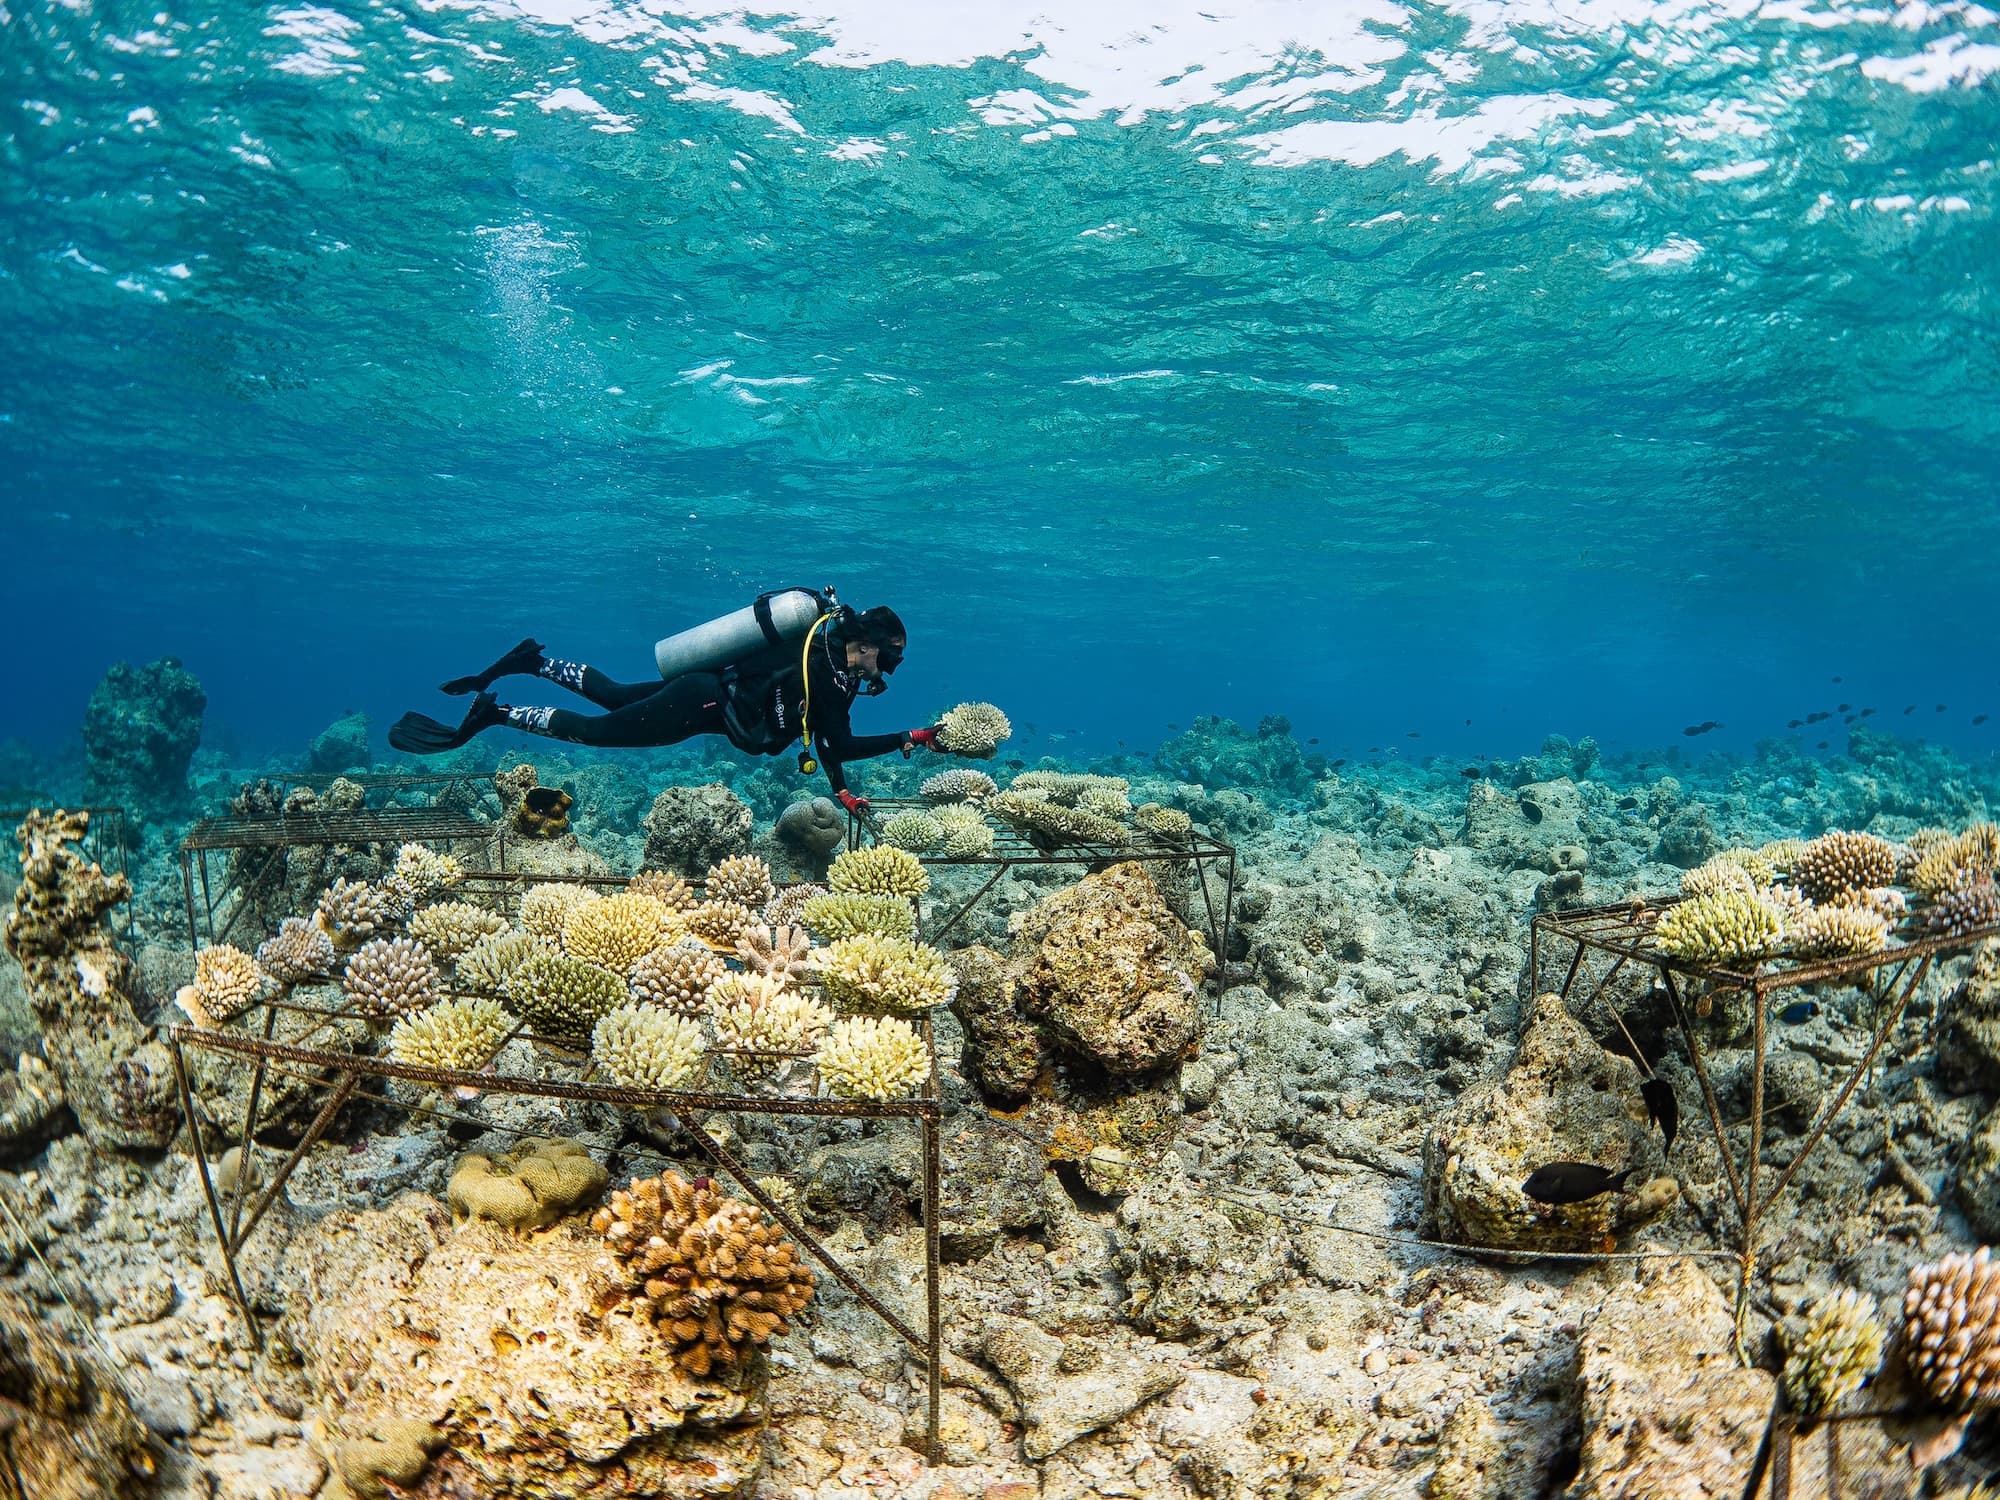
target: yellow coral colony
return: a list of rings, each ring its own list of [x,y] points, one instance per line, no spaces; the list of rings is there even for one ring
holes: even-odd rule
[[[1784,939],[1784,924],[1778,908],[1760,895],[1738,890],[1726,890],[1710,895],[1687,898],[1673,906],[1660,918],[1653,935],[1661,950],[1694,963],[1724,967],[1754,963],[1779,953]]]
[[[920,861],[908,851],[880,844],[844,851],[830,865],[828,883],[831,891],[910,897],[922,895],[929,888],[930,880]]]
[[[674,914],[657,898],[629,890],[572,907],[562,927],[562,948],[571,956],[621,974],[628,974],[638,961],[673,938],[677,931]]]
[[[930,1076],[929,1052],[920,1033],[909,1022],[892,1017],[858,1016],[835,1021],[815,1054],[815,1064],[830,1096],[884,1101],[905,1096]]]
[[[950,1002],[956,992],[956,976],[942,954],[932,948],[903,939],[865,933],[836,941],[816,954],[814,971],[826,998],[845,1010],[910,1015]]]
[[[649,1091],[677,1091],[698,1087],[705,1069],[706,1046],[699,1022],[649,1003],[623,1005],[599,1020],[593,1030],[591,1058],[603,1074],[620,1087]]]

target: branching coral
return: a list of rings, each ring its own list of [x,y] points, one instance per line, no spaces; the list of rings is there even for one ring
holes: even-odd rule
[[[1908,875],[1908,883],[1923,896],[1939,901],[1954,887],[1959,886],[1966,875],[1991,877],[2000,858],[2000,830],[1992,823],[1975,823],[1963,833],[1934,840],[1923,852]]]
[[[835,858],[830,868],[828,883],[832,891],[909,897],[921,895],[929,888],[930,878],[917,858],[905,850],[879,845],[847,850]]]
[[[277,934],[260,945],[257,951],[257,963],[280,985],[289,986],[331,974],[338,961],[332,942],[325,932],[308,919],[294,916],[283,919]]]
[[[523,929],[553,944],[560,943],[567,923],[577,909],[602,899],[598,893],[583,885],[549,882],[530,887],[520,896],[519,921]]]
[[[672,1349],[675,1362],[695,1377],[738,1364],[756,1347],[786,1330],[786,1319],[804,1307],[813,1295],[814,1279],[783,1232],[749,1204],[724,1196],[708,1178],[687,1180],[670,1171],[657,1178],[640,1179],[612,1195],[610,1204],[590,1220],[625,1269],[630,1297]]]
[[[459,986],[476,994],[494,996],[502,995],[507,980],[518,967],[538,952],[550,951],[540,939],[528,932],[503,931],[481,938],[458,959],[455,973]]]
[[[829,1094],[835,1097],[887,1100],[905,1096],[930,1076],[929,1052],[916,1028],[905,1020],[860,1015],[835,1022],[815,1054],[815,1063]]]
[[[1804,847],[1804,841],[1794,837],[1785,837],[1764,843],[1756,852],[1770,864],[1775,873],[1790,873]]]
[[[801,920],[810,931],[825,940],[832,941],[866,932],[906,938],[915,936],[916,917],[910,899],[901,896],[864,894],[853,892],[833,892],[807,901],[801,913]]]
[[[1886,947],[1889,939],[1889,924],[1878,912],[1858,905],[1839,904],[1806,908],[1787,922],[1785,947],[1789,954],[1802,958],[1823,959],[1876,952]]]
[[[635,964],[630,974],[630,993],[635,1000],[651,1003],[678,1014],[696,1017],[703,1012],[709,988],[728,971],[722,959],[698,941],[691,939],[652,951]]]
[[[737,901],[710,899],[698,904],[683,915],[688,933],[721,952],[732,952],[745,930],[756,924],[757,918],[750,908]]]
[[[1964,936],[1979,929],[2000,924],[2000,890],[1990,872],[1965,866],[1922,914],[1926,930],[1955,938]]]
[[[392,929],[401,921],[406,909],[396,895],[378,886],[342,877],[320,894],[316,911],[316,922],[339,952],[350,952],[369,940]]]
[[[177,992],[176,1001],[198,1027],[211,1028],[224,1024],[257,1003],[269,989],[270,978],[250,955],[230,944],[218,944],[202,949],[196,956],[194,981]]]
[[[708,1005],[719,1047],[750,1053],[804,1053],[812,1051],[834,1018],[827,1006],[789,985],[766,976],[731,973],[720,980],[709,990]],[[736,1056],[731,1061],[740,1078],[771,1077],[786,1063],[783,1057]]]
[[[408,923],[408,934],[425,946],[442,965],[452,964],[482,938],[506,930],[506,920],[493,910],[462,901],[451,901],[424,907],[413,914]]]
[[[597,1021],[627,1000],[627,987],[623,977],[568,955],[545,951],[530,956],[507,978],[504,995],[537,1032],[563,1039],[587,1038]]]
[[[968,768],[959,768],[938,773],[926,779],[919,788],[919,794],[928,802],[939,804],[959,803],[978,800],[999,790],[997,784],[992,777],[983,772]]]
[[[600,1071],[619,1087],[650,1091],[677,1091],[698,1087],[706,1067],[706,1047],[700,1022],[653,1004],[625,1004],[599,1020],[592,1031],[591,1056]]]
[[[938,950],[904,939],[865,933],[838,940],[816,954],[814,971],[827,999],[848,1010],[910,1015],[950,1002],[956,993],[956,975]]]
[[[677,935],[675,914],[653,896],[626,891],[579,905],[570,912],[563,926],[563,948],[569,955],[621,974],[628,974],[636,962]]]
[[[697,903],[698,897],[687,880],[671,872],[656,870],[643,870],[630,880],[626,888],[630,892],[653,897],[671,912],[683,911]]]
[[[1173,844],[1184,844],[1192,837],[1193,825],[1191,817],[1182,811],[1148,801],[1133,811],[1132,822],[1140,829],[1158,842]]]
[[[1130,841],[1128,831],[1118,821],[1026,793],[1010,791],[986,799],[985,808],[991,815],[1022,831],[1038,847],[1049,848],[1078,843],[1121,845]]]
[[[705,884],[705,896],[712,901],[733,902],[754,911],[760,910],[772,897],[775,890],[769,866],[755,854],[728,857],[708,869]]]
[[[942,832],[935,852],[947,859],[962,859],[978,857],[992,852],[995,840],[991,826],[974,806],[967,804],[948,804],[935,809],[934,818]]]
[[[1963,1410],[2000,1404],[2000,1266],[1992,1263],[1984,1246],[1969,1255],[1956,1253],[1911,1270],[1903,1304],[1905,1350],[1911,1372],[1929,1396],[1947,1409]]]
[[[1816,903],[1835,903],[1848,893],[1892,884],[1896,871],[1895,847],[1887,840],[1872,834],[1849,831],[1834,831],[1815,838],[1804,845],[1792,865],[1791,876],[1800,889]]]
[[[1804,1333],[1786,1360],[1783,1383],[1793,1410],[1812,1417],[1825,1413],[1867,1381],[1881,1365],[1885,1335],[1871,1298],[1853,1289],[1845,1288],[1816,1302],[1807,1317]]]
[[[804,883],[783,888],[766,905],[762,913],[763,919],[773,927],[801,925],[803,907],[812,900],[828,893],[826,886],[815,883]]]
[[[936,744],[948,753],[965,758],[989,759],[996,753],[999,745],[1011,736],[1011,725],[1005,714],[994,705],[970,701],[950,709],[941,717]]]
[[[883,844],[917,853],[929,851],[940,841],[943,831],[938,819],[930,812],[918,809],[906,809],[887,818],[880,824],[879,839]]]
[[[1074,805],[1080,812],[1115,820],[1129,816],[1133,808],[1127,793],[1115,786],[1088,786],[1079,794]]]
[[[746,972],[762,974],[794,985],[804,982],[809,967],[810,941],[805,929],[795,926],[772,927],[753,925],[744,932],[737,946],[736,955]]]
[[[1718,856],[1683,873],[1680,882],[1681,892],[1690,897],[1706,897],[1729,891],[1755,894],[1758,883],[1741,864]]]
[[[343,978],[343,989],[349,1001],[363,1013],[385,1017],[412,1013],[436,1004],[440,994],[440,975],[435,961],[424,947],[407,937],[373,939],[349,958]]]
[[[400,847],[392,870],[382,884],[409,909],[431,902],[463,883],[466,874],[459,861],[451,855],[438,852],[423,844],[411,842]]]
[[[475,1071],[485,1066],[515,1025],[514,1018],[493,998],[482,996],[462,996],[449,999],[398,1020],[389,1034],[389,1048],[394,1059],[407,1065],[458,1071]]]
[[[1670,954],[1702,965],[1727,966],[1754,963],[1779,953],[1784,939],[1784,924],[1777,906],[1759,895],[1737,891],[1722,891],[1712,895],[1687,898],[1668,910],[1655,927],[1654,936],[1660,948]]]

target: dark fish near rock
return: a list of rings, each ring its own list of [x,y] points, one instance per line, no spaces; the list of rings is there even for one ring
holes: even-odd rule
[[[1464,777],[1476,779],[1481,777],[1483,773],[1479,767],[1473,766],[1467,766],[1462,769],[1460,774]]]
[[[1642,1081],[1640,1089],[1652,1123],[1660,1129],[1664,1140],[1664,1152],[1669,1153],[1678,1132],[1679,1116],[1678,1101],[1671,1084],[1666,1080],[1656,1076]]]
[[[1787,728],[1791,729],[1795,729],[1803,726],[1804,721],[1796,719],[1787,722]]]
[[[1631,794],[1618,799],[1617,807],[1622,810],[1633,810],[1639,806],[1639,799]]]
[[[1522,1184],[1523,1193],[1541,1203],[1554,1205],[1580,1203],[1613,1191],[1623,1191],[1626,1182],[1637,1169],[1629,1168],[1617,1172],[1591,1163],[1559,1160],[1536,1169]]]
[[[1785,1024],[1792,1025],[1803,1024],[1818,1014],[1819,1008],[1816,1002],[1811,1000],[1800,1000],[1784,1007],[1777,1012],[1777,1019]]]
[[[1845,713],[1851,711],[1852,705],[1847,703],[1842,703],[1837,705],[1836,712]]]
[[[1973,717],[1971,721],[1973,725],[1977,726],[1987,722],[1989,715],[1983,713]]]

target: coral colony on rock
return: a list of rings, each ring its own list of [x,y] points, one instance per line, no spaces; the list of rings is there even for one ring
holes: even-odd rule
[[[2000,1468],[2000,683],[1992,649],[2000,21],[1985,7],[1643,6],[1304,6],[491,5],[153,9],[1,2],[0,579],[16,625],[0,748],[0,1161],[0,1500],[1704,1500],[1763,1495],[1973,1500]]]

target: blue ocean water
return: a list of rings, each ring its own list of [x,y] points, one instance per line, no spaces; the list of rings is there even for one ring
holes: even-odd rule
[[[989,698],[1076,747],[1151,744],[1196,713],[1284,714],[1328,751],[1520,752],[1553,729],[1641,747],[1717,719],[1701,747],[1739,750],[1839,701],[1972,753],[2000,747],[1993,605],[2000,495],[2000,17],[1977,3],[1639,0],[923,6],[912,0],[831,0],[809,7],[651,0],[354,0],[336,5],[0,0],[0,582],[15,623],[0,737],[72,740],[90,687],[111,661],[179,655],[209,689],[211,729],[249,747],[295,747],[340,711],[447,713],[431,686],[529,633],[618,675],[643,676],[652,639],[779,584],[835,582],[852,603],[891,602],[912,626],[910,661],[859,728],[919,722],[958,698]]]

